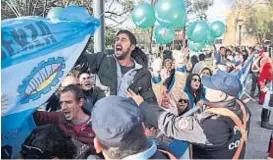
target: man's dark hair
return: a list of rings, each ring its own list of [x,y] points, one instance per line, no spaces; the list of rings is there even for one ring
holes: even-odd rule
[[[190,63],[191,61],[193,68],[195,64],[199,62],[198,59],[199,58],[195,55],[193,55],[194,56],[191,56],[190,61]]]
[[[73,159],[75,154],[76,154],[76,147],[73,143],[71,137],[60,130],[56,125],[50,124],[45,124],[47,125],[40,126],[33,130],[22,145],[22,148],[21,153],[23,157],[23,159],[50,159],[56,157],[62,159]]]
[[[77,78],[79,79],[82,74],[89,74],[90,76],[90,72],[86,71],[82,71],[78,73]]]
[[[127,30],[120,30],[116,35],[118,36],[120,34],[126,34],[128,36],[131,43],[132,44],[136,45],[137,43],[136,37],[135,37],[133,33]]]
[[[220,50],[224,48],[225,50],[225,48],[226,47],[222,46],[221,45]]]
[[[72,92],[75,96],[76,101],[79,102],[81,98],[84,98],[84,95],[81,89],[78,85],[72,84],[69,85],[64,87],[60,92],[60,94],[68,92]]]
[[[138,47],[134,47],[136,48],[132,51],[131,57],[144,67],[147,68],[148,66],[148,58],[146,54]]]
[[[199,61],[205,61],[205,56],[206,58],[205,54],[201,53],[203,54],[200,54],[198,58],[199,58]]]

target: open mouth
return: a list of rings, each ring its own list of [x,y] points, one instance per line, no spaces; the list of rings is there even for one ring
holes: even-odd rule
[[[88,83],[84,85],[87,87],[91,87],[91,85],[92,84]]]
[[[69,118],[71,116],[71,112],[65,111],[67,112],[63,112],[63,113],[65,117],[65,118]]]
[[[117,45],[116,47],[116,51],[122,51],[122,46],[121,45]]]
[[[195,88],[199,88],[199,85],[195,85]]]

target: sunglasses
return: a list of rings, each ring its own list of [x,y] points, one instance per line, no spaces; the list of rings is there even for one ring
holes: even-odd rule
[[[177,102],[182,103],[188,103],[190,101],[185,99],[181,99]]]
[[[200,82],[202,81],[198,78],[193,78],[192,81],[195,82]]]

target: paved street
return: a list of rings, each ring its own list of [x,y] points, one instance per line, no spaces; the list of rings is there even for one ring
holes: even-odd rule
[[[247,159],[262,159],[267,158],[267,152],[270,135],[272,131],[270,130],[264,129],[260,127],[261,118],[260,117],[262,106],[258,105],[258,104],[251,101],[250,100],[247,104],[250,110],[252,115],[251,120],[251,125],[249,137],[247,145],[247,149],[245,157]],[[249,80],[246,88],[248,89],[246,90],[250,90],[250,86],[251,80]],[[272,112],[270,119],[271,123],[273,123],[273,114]]]

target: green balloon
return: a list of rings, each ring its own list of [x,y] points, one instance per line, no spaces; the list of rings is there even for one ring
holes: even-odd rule
[[[175,32],[173,28],[171,27],[167,27],[159,25],[159,26],[156,27],[154,32],[155,38],[157,43],[162,44],[166,44],[170,43],[174,40],[175,36]]]
[[[187,20],[187,16],[185,15],[183,19],[182,18],[181,22],[175,25],[174,28],[179,29],[183,29],[185,27]]]
[[[191,23],[188,27],[186,31],[186,34],[188,39],[192,40],[192,33],[194,29],[197,22],[193,22],[195,23]]]
[[[55,8],[51,8],[48,13],[47,16],[47,18],[51,19],[55,19],[59,18],[59,17],[63,11],[65,9],[61,7],[53,7]]]
[[[188,42],[188,46],[191,50],[196,51],[200,51],[205,45],[205,43],[197,43],[189,40]]]
[[[212,36],[216,38],[222,36],[224,33],[226,28],[223,22],[219,21],[214,21],[210,26],[210,31],[211,29]]]
[[[171,27],[176,27],[181,25],[181,20],[182,22],[186,15],[186,9],[185,5],[184,0],[160,0],[156,3],[155,8],[155,15],[157,19],[157,20],[160,24],[161,25]]]
[[[206,44],[214,44],[215,40],[215,38],[212,34],[211,31],[210,31],[207,37]]]
[[[137,6],[136,6],[132,12],[132,19],[136,26],[143,28],[148,28],[152,26],[155,22],[156,20],[154,8],[149,4],[145,3],[143,3]]]
[[[194,27],[192,28],[191,28],[188,34],[191,40],[195,42],[205,42],[207,39],[209,32],[209,24],[208,26],[207,22],[203,21],[198,21],[192,25],[195,25],[191,27]]]

